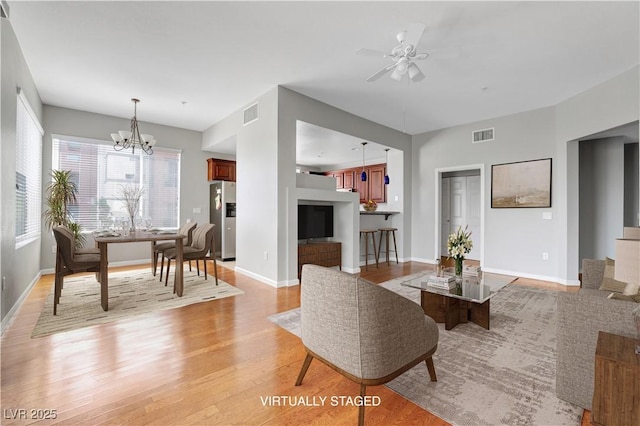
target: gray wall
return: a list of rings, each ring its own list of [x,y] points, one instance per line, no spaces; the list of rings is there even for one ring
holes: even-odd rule
[[[12,28],[8,20],[3,18],[0,22],[1,40],[0,54],[1,70],[1,105],[0,119],[1,123],[0,144],[0,221],[1,225],[0,258],[0,275],[6,279],[6,289],[1,292],[1,308],[2,328],[6,326],[5,317],[20,298],[25,296],[25,292],[39,275],[40,267],[40,238],[16,250],[15,245],[15,207],[16,123],[17,87],[21,87],[42,125],[42,103]]]
[[[640,175],[639,166],[640,160],[639,143],[626,143],[624,147],[624,226],[640,226]]]
[[[580,258],[602,259],[606,257],[615,258],[615,239],[622,236],[624,209],[624,137],[581,141],[579,145],[579,154],[580,214],[579,218],[580,240]]]
[[[485,269],[576,285],[579,266],[579,216],[578,141],[590,135],[637,121],[639,116],[639,66],[628,71],[565,101],[555,106],[413,136],[413,186],[412,257],[417,260],[433,259],[435,227],[434,190],[436,168],[483,163],[485,175],[485,242],[484,249]],[[552,209],[490,209],[490,165],[499,163],[547,157],[553,158],[552,187]],[[496,127],[496,141],[475,145],[470,144],[471,130]],[[542,211],[551,211],[553,220],[542,220]],[[549,252],[549,260],[542,261],[542,251]]]
[[[413,218],[412,227],[413,241],[411,252],[414,259],[423,261],[435,258],[436,222],[436,169],[461,167],[479,164],[484,171],[484,236],[483,269],[488,270],[534,275],[541,277],[555,277],[559,257],[558,246],[554,241],[556,236],[552,221],[542,220],[542,211],[555,214],[559,201],[553,190],[560,184],[554,170],[560,167],[553,160],[552,187],[552,207],[543,209],[491,209],[491,165],[496,164],[553,157],[555,152],[554,117],[553,107],[536,110],[466,125],[421,134],[413,137]],[[496,140],[477,144],[471,144],[471,131],[495,126]],[[542,252],[549,252],[549,260],[542,261]]]
[[[209,185],[207,179],[207,165],[206,160],[209,156],[201,150],[201,133],[199,132],[150,123],[140,122],[140,128],[146,133],[154,135],[158,142],[156,146],[181,150],[180,201],[180,222],[184,223],[188,217],[195,223],[209,223]],[[121,118],[46,105],[44,111],[43,174],[45,188],[52,165],[52,135],[62,135],[109,141],[110,133],[123,129],[129,129],[130,118]],[[109,246],[109,262],[137,263],[150,258],[148,243],[122,244]],[[55,268],[55,258],[51,248],[55,242],[50,232],[44,232],[42,237],[41,266],[45,270]],[[93,239],[88,235],[86,246],[93,246]],[[200,214],[193,213],[193,208],[201,208]]]
[[[243,127],[241,109],[203,132],[202,149],[215,151],[216,145],[230,138],[237,138],[237,177],[238,183],[237,244],[236,267],[239,271],[275,286],[282,286],[297,283],[297,237],[296,162],[296,122],[299,120],[347,134],[383,144],[399,150],[398,156],[404,154],[404,176],[395,178],[403,182],[402,193],[397,194],[405,213],[388,220],[399,229],[399,245],[409,252],[408,222],[410,199],[410,175],[409,168],[410,136],[330,106],[282,87],[277,87],[245,105],[259,101],[259,120]]]

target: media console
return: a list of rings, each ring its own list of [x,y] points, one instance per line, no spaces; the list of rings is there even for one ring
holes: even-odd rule
[[[300,280],[301,276],[302,266],[305,264],[313,264],[328,267],[338,266],[341,270],[341,242],[310,242],[308,243],[299,243],[298,248],[298,277]]]

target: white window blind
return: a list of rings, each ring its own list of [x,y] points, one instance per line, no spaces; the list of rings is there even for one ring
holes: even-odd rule
[[[29,242],[40,237],[41,228],[42,142],[43,130],[27,100],[19,88],[16,115],[16,244],[16,248]]]
[[[83,231],[111,228],[118,219],[128,219],[128,213],[121,199],[122,188],[126,186],[142,187],[143,191],[138,218],[138,226],[145,226],[144,221],[149,218],[153,227],[162,228],[178,228],[179,218],[179,203],[180,151],[166,149],[155,147],[153,155],[148,155],[139,150],[133,155],[130,150],[115,151],[110,143],[98,141],[90,141],[64,136],[54,136],[52,150],[53,169],[73,171],[71,175],[78,189],[77,202],[69,208],[73,220],[81,225]]]

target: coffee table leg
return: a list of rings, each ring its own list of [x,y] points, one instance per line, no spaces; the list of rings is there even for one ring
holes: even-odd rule
[[[101,297],[101,305],[104,311],[108,311],[108,254],[107,243],[101,242],[97,244],[100,250],[100,275]]]
[[[469,320],[474,323],[488,330],[490,329],[490,299],[485,302],[481,304],[475,303],[470,303],[469,312]]]
[[[460,323],[465,321],[461,320],[461,310],[463,309],[462,302],[458,299],[447,297],[445,297],[445,302],[446,306],[445,311],[445,330],[450,330]]]

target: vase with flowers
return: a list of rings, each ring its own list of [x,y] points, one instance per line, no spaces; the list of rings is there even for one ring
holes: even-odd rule
[[[463,261],[465,257],[471,250],[473,246],[473,243],[471,239],[471,231],[468,231],[468,226],[463,229],[460,226],[457,231],[449,235],[447,245],[449,257],[450,258],[454,259],[455,265],[455,276],[461,278],[462,276]]]

